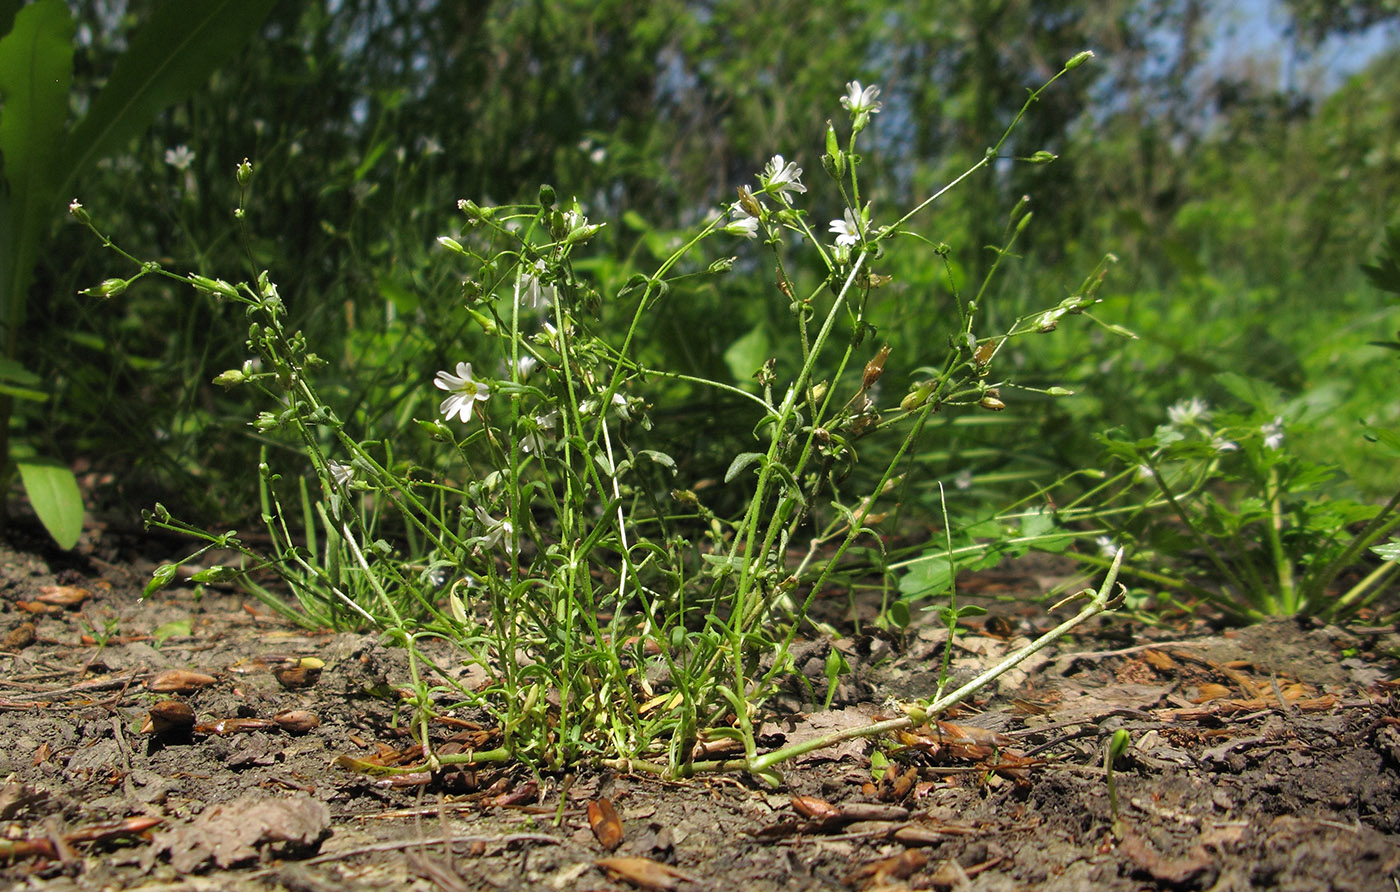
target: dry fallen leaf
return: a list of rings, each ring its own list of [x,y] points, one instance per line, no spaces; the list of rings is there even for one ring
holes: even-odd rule
[[[162,671],[144,682],[147,689],[159,693],[187,693],[217,683],[217,679],[213,676],[199,672],[178,669]]]
[[[195,724],[195,715],[191,707],[182,701],[171,699],[152,704],[147,718],[141,728],[141,733],[159,735],[169,733],[176,733],[189,730]]]
[[[1149,649],[1142,651],[1141,656],[1143,660],[1155,669],[1161,671],[1165,671],[1177,668],[1177,663],[1167,654],[1157,650]]]
[[[791,799],[791,803],[796,811],[805,817],[822,821],[835,819],[840,816],[841,811],[829,803],[816,797],[794,795]]]
[[[671,866],[642,857],[616,857],[595,861],[597,866],[617,878],[644,889],[668,892],[677,889],[681,881],[696,882],[695,878]]]
[[[70,608],[78,606],[92,596],[88,589],[75,586],[44,585],[40,587],[37,601],[44,604]]]
[[[620,818],[610,800],[604,797],[587,802],[587,815],[592,832],[602,847],[608,851],[613,851],[622,843],[624,831]]]
[[[34,643],[36,639],[36,630],[34,624],[26,621],[19,624],[13,629],[8,632],[0,643],[0,651],[11,652],[16,652]]]
[[[853,886],[863,883],[863,888],[874,888],[887,885],[890,880],[903,879],[907,878],[927,864],[928,857],[918,849],[909,849],[897,855],[867,863],[859,867],[846,878],[845,883]]]
[[[307,710],[294,709],[282,712],[273,716],[273,721],[286,732],[294,734],[306,733],[317,728],[320,724],[319,716]]]

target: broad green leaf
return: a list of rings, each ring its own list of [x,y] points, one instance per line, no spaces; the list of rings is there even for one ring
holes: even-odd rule
[[[66,177],[58,193],[65,196],[76,177],[99,159],[124,147],[130,140],[141,134],[161,111],[201,88],[213,72],[240,50],[269,14],[277,0],[173,0],[161,4],[140,28],[89,111],[70,136],[64,157]]]
[[[758,325],[732,343],[724,353],[724,360],[733,378],[742,384],[753,385],[753,377],[771,355],[772,347],[764,326]]]
[[[182,637],[189,637],[192,633],[192,623],[189,617],[165,623],[152,631],[151,636],[157,647],[164,643],[168,638],[177,636]]]
[[[0,188],[0,319],[8,330],[5,354],[23,321],[26,298],[41,237],[47,232],[48,224],[57,214],[54,185],[61,175],[57,163],[61,152],[63,128],[68,114],[68,94],[72,71],[74,22],[63,0],[38,0],[17,12],[11,32],[0,41],[0,161],[3,165],[4,188]]]
[[[81,533],[83,517],[83,504],[76,480],[71,470],[55,461],[42,459],[23,459],[17,461],[17,467],[30,502],[43,525],[61,548],[70,549],[75,545]]]
[[[1052,512],[1045,510],[1039,510],[1026,514],[1021,521],[1021,537],[1037,540],[1026,544],[1037,550],[1054,553],[1064,552],[1074,540],[1073,534],[1063,532]]]

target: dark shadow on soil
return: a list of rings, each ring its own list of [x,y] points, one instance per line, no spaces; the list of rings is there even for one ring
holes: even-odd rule
[[[943,725],[879,744],[891,767],[877,780],[868,743],[815,754],[787,766],[781,790],[727,775],[671,784],[608,771],[537,777],[522,766],[446,772],[396,783],[336,767],[337,756],[374,757],[412,745],[392,690],[407,679],[404,656],[367,635],[311,634],[291,627],[234,593],[175,589],[138,603],[150,565],[98,540],[78,559],[0,546],[0,760],[6,779],[0,789],[0,881],[13,889],[678,889],[1041,889],[1392,890],[1400,876],[1400,721],[1395,680],[1400,638],[1395,629],[1345,629],[1288,620],[1218,634],[1200,625],[1165,632],[1117,619],[1041,655]],[[917,626],[904,636],[872,635],[803,644],[798,663],[823,693],[826,650],[838,646],[854,669],[824,712],[800,683],[761,731],[765,745],[891,713],[888,699],[930,695],[948,636],[934,626]],[[1054,621],[996,601],[990,622],[954,643],[953,672],[967,677]],[[1133,740],[1117,769],[1117,833],[1103,767],[1103,745],[1120,728]],[[589,802],[614,804],[623,838],[611,852],[590,825]],[[439,745],[469,746],[476,731],[463,721],[438,725]],[[320,673],[285,673],[304,656],[325,661]],[[466,672],[445,649],[428,654],[450,673]]]

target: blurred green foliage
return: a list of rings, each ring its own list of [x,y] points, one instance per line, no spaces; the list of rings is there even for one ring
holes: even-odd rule
[[[877,207],[931,192],[982,156],[1035,84],[1078,50],[1094,47],[1100,58],[1045,98],[1004,154],[1057,153],[1052,165],[994,165],[977,188],[956,190],[923,220],[949,248],[947,267],[897,269],[879,294],[869,348],[893,347],[882,386],[891,404],[903,394],[928,344],[946,344],[954,288],[982,279],[1015,200],[1028,193],[1036,217],[988,299],[993,320],[1071,293],[1106,250],[1117,254],[1101,315],[1143,335],[1138,342],[1096,333],[1017,344],[997,360],[1028,371],[1022,384],[1069,383],[1079,395],[1055,401],[1022,395],[991,421],[947,423],[929,434],[910,502],[933,495],[928,481],[972,470],[976,484],[949,497],[992,501],[1099,459],[1094,433],[1116,425],[1145,436],[1172,402],[1194,395],[1229,403],[1215,376],[1238,372],[1320,404],[1310,456],[1342,462],[1362,495],[1383,490],[1392,475],[1367,462],[1356,423],[1397,424],[1393,369],[1368,342],[1397,328],[1393,309],[1358,272],[1399,207],[1397,61],[1393,50],[1327,98],[1287,90],[1237,71],[1202,74],[1216,34],[1201,3],[1172,0],[1086,4],[1047,0],[920,2],[732,2],[324,0],[278,6],[253,44],[142,137],[77,183],[77,196],[127,248],[176,268],[244,278],[272,268],[293,319],[332,361],[322,388],[353,423],[414,438],[412,419],[432,414],[432,373],[472,354],[480,335],[460,309],[462,283],[435,254],[437,235],[454,234],[456,199],[533,200],[542,181],[583,202],[609,246],[589,268],[607,321],[610,298],[639,267],[670,252],[679,231],[734,195],[776,152],[817,173],[814,145],[846,80],[880,84],[886,108],[870,132],[879,160],[861,174]],[[35,287],[49,296],[32,316],[23,361],[58,383],[41,424],[54,449],[122,470],[114,497],[129,511],[159,497],[189,516],[236,516],[254,506],[256,449],[279,444],[227,438],[228,419],[243,419],[247,407],[209,382],[246,358],[236,311],[148,283],[102,305],[72,295],[107,276],[107,261],[76,226],[58,230]],[[672,367],[745,380],[740,369],[765,353],[791,364],[773,331],[788,309],[772,269],[737,267],[648,323],[647,347]],[[654,411],[658,436],[688,436],[674,446],[686,486],[721,477],[740,437],[725,403],[677,384]],[[99,88],[152,2],[80,0],[75,107]],[[255,162],[245,240],[229,211],[237,204],[233,167],[246,156]],[[1352,26],[1356,17],[1324,21],[1298,3],[1297,41]],[[1385,21],[1384,3],[1356,13]]]

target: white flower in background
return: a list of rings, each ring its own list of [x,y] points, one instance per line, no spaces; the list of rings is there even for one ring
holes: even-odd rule
[[[1117,556],[1118,547],[1112,539],[1112,538],[1106,535],[1102,535],[1095,538],[1094,542],[1098,549],[1099,555],[1110,560]]]
[[[844,214],[844,219],[830,221],[829,231],[837,235],[835,242],[837,246],[848,247],[856,245],[860,240],[860,232],[859,223],[851,210],[847,209]]]
[[[847,93],[841,100],[841,105],[849,110],[854,116],[861,113],[874,114],[882,108],[882,104],[876,100],[880,94],[880,90],[877,86],[871,85],[863,88],[859,81],[854,81],[846,83]]]
[[[526,379],[538,364],[538,360],[532,355],[526,354],[521,356],[516,362],[515,366],[518,379]]]
[[[610,404],[621,418],[625,420],[630,420],[630,412],[627,400],[620,392],[614,392],[611,397]],[[580,404],[580,415],[590,416],[598,412],[600,402],[598,398],[591,397]]]
[[[1223,436],[1218,435],[1212,439],[1211,447],[1218,453],[1225,453],[1239,450],[1238,444],[1224,438]]]
[[[451,420],[455,414],[463,422],[470,422],[474,402],[487,400],[489,396],[489,388],[486,384],[474,379],[471,364],[466,362],[458,362],[455,375],[445,371],[438,371],[434,383],[438,388],[449,392],[449,396],[441,403],[440,410],[447,420]]]
[[[802,170],[793,162],[786,162],[782,155],[774,155],[759,177],[762,193],[785,195],[789,192],[807,193],[807,188],[800,181]]]
[[[519,292],[521,305],[533,309],[547,309],[552,306],[557,294],[557,288],[552,285],[542,285],[540,279],[545,271],[545,265],[542,260],[536,262],[534,266],[534,273],[521,273]]]
[[[961,469],[955,476],[953,480],[953,484],[956,489],[963,491],[970,489],[974,481],[974,475],[970,469]]]
[[[1281,416],[1275,416],[1274,420],[1270,423],[1265,425],[1261,428],[1261,432],[1264,436],[1264,443],[1265,447],[1272,450],[1276,450],[1280,448],[1284,438],[1283,421]]]
[[[756,238],[759,224],[759,220],[755,218],[746,216],[741,219],[730,223],[723,227],[723,231],[728,234],[745,237],[751,239]]]
[[[444,152],[444,149],[441,143],[433,137],[424,136],[419,138],[418,143],[419,149],[424,158],[431,157]]]
[[[337,461],[331,461],[327,463],[327,469],[334,483],[342,487],[348,486],[353,479],[353,469],[350,464]]]
[[[187,171],[197,154],[184,145],[180,145],[174,148],[165,150],[164,157],[164,162],[179,171]]]
[[[1178,426],[1193,425],[1198,422],[1208,419],[1211,414],[1208,403],[1198,397],[1193,396],[1188,400],[1182,400],[1168,408],[1167,413],[1170,424]]]
[[[477,519],[484,529],[483,535],[481,537],[482,545],[487,548],[495,548],[504,540],[509,548],[514,549],[514,533],[513,526],[509,520],[504,518],[498,520],[491,517],[481,506],[476,506],[474,510]]]
[[[547,432],[552,435],[558,418],[558,410],[552,410],[544,414],[532,417],[533,429],[529,430],[521,439],[521,450],[527,454],[532,453],[541,454],[546,448],[545,434]]]

